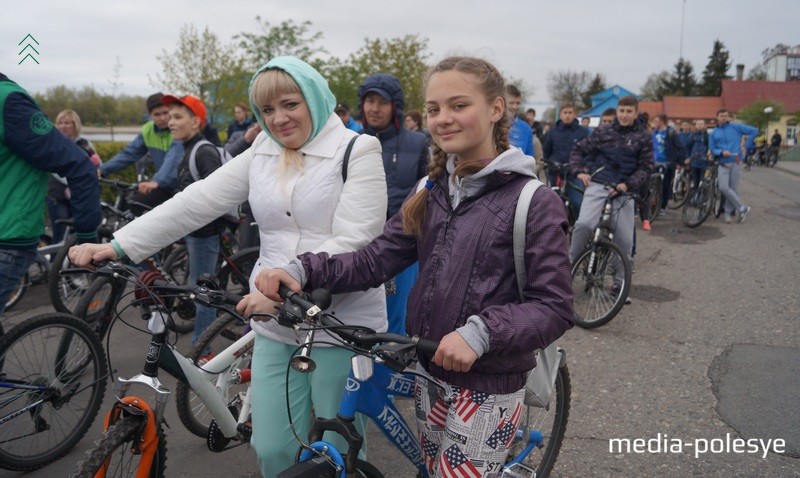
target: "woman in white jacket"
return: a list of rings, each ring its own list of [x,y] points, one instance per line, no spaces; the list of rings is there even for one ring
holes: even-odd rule
[[[193,184],[157,208],[119,230],[110,245],[86,244],[72,248],[69,256],[77,266],[88,266],[92,260],[115,259],[125,254],[136,263],[193,230],[217,218],[236,205],[249,199],[260,234],[260,258],[251,275],[251,293],[236,307],[245,314],[274,312],[274,304],[258,292],[252,282],[261,270],[281,266],[305,251],[336,253],[358,250],[381,232],[388,202],[379,140],[370,136],[358,137],[350,155],[346,182],[342,178],[342,165],[346,147],[356,133],[346,129],[334,112],[335,99],[323,77],[309,65],[293,57],[281,57],[271,60],[255,74],[250,85],[250,105],[263,130],[251,147],[204,179]],[[305,337],[274,322],[252,322],[257,335],[252,369],[253,433],[251,444],[256,450],[263,475],[270,477],[292,464],[297,447],[286,413],[285,381],[287,361]],[[307,436],[312,404],[317,416],[334,418],[349,369],[350,352],[333,347],[318,346],[313,350],[318,369],[310,374],[289,374],[292,421],[301,437]],[[335,296],[331,307],[344,322],[386,330],[385,293],[378,288]],[[325,436],[340,446],[347,447],[338,437]]]

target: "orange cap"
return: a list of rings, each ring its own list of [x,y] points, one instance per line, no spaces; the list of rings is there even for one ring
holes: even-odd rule
[[[190,109],[196,117],[197,116],[200,120],[201,124],[200,123],[201,128],[205,125],[207,112],[203,102],[197,97],[190,95],[186,95],[181,97],[177,97],[172,95],[164,95],[162,99],[163,104],[166,106],[176,103],[178,103]]]

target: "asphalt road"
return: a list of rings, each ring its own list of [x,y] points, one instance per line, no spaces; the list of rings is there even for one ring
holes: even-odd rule
[[[566,334],[560,344],[567,350],[572,382],[572,403],[567,435],[553,477],[623,476],[800,477],[800,287],[800,176],[776,169],[757,168],[745,174],[740,189],[743,200],[754,208],[744,223],[727,225],[713,218],[697,229],[686,229],[675,210],[654,222],[651,233],[638,232],[638,244],[631,296],[633,300],[610,324],[591,331],[575,328]],[[208,451],[203,441],[183,430],[172,404],[168,407],[168,446],[167,477],[203,476],[236,478],[258,476],[254,453],[244,446],[218,455]],[[119,374],[130,375],[140,369],[148,337],[121,324],[112,332],[111,355]],[[370,458],[391,477],[414,477],[413,473],[380,436],[369,436]],[[101,426],[96,422],[92,430],[67,457],[26,477],[65,476],[98,434]],[[6,324],[49,310],[44,286],[37,286],[3,319]],[[174,381],[165,375],[162,380],[174,390]],[[189,337],[183,337],[179,346],[186,350]],[[0,471],[0,477],[16,475]],[[112,393],[106,392],[106,406]]]

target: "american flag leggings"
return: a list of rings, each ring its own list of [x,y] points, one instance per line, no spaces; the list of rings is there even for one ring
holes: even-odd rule
[[[494,477],[499,475],[523,413],[524,388],[511,394],[492,394],[452,386],[449,397],[445,390],[418,376],[415,391],[415,407],[419,439],[426,465],[431,476],[448,478],[453,477]]]

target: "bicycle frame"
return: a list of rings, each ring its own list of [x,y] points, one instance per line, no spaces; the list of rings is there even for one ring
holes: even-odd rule
[[[197,366],[189,359],[185,357],[172,345],[165,342],[164,321],[160,311],[153,311],[147,327],[153,334],[144,372],[128,379],[120,377],[115,385],[115,392],[118,400],[125,397],[131,385],[143,385],[151,389],[156,395],[155,417],[159,423],[162,419],[166,404],[171,394],[158,379],[158,368],[162,369],[177,379],[188,383],[190,387],[200,398],[211,414],[225,438],[233,438],[238,435],[237,426],[248,419],[250,408],[250,388],[242,400],[242,410],[239,416],[239,421],[235,420],[228,409],[227,392],[230,377],[224,372],[247,350],[253,346],[256,332],[251,331],[218,354],[202,367]]]

